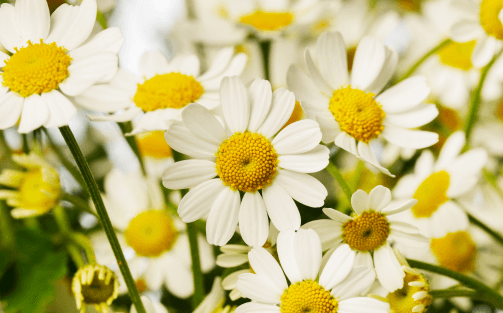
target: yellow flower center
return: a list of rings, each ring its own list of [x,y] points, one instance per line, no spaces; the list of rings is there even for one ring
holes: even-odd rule
[[[426,312],[430,304],[432,299],[431,295],[429,295],[429,284],[425,277],[419,273],[412,273],[412,271],[405,271],[404,283],[402,288],[388,294],[387,298],[391,308],[391,312],[396,313],[412,313],[410,312],[421,313]],[[420,299],[414,300],[413,296],[417,293],[423,291],[428,293],[428,295]],[[414,282],[412,286],[409,285],[410,282]],[[418,285],[414,285],[415,283],[419,283]]]
[[[384,128],[382,124],[385,114],[380,105],[374,100],[374,94],[365,92],[358,89],[352,89],[350,85],[348,87],[335,90],[329,104],[329,108],[339,125],[341,130],[350,135],[357,140],[368,143],[372,139],[377,138]]]
[[[443,47],[437,52],[442,63],[448,66],[464,70],[470,70],[473,66],[471,60],[471,56],[476,43],[476,41],[470,41],[465,43],[451,42]]]
[[[82,304],[84,304],[82,311],[85,311],[85,304],[94,305],[98,308],[107,307],[119,295],[119,284],[116,275],[107,267],[95,264],[93,265],[87,265],[77,271],[72,281],[72,292],[73,292],[77,302],[77,308],[81,308]]]
[[[261,134],[246,132],[244,133],[236,133],[226,140],[221,144],[216,155],[216,170],[218,175],[224,184],[230,187],[234,190],[240,190],[244,192],[253,192],[261,189],[271,183],[276,171],[278,160],[277,155],[270,141]]]
[[[160,159],[165,158],[172,157],[172,152],[164,137],[164,131],[154,131],[144,134],[138,135],[137,139],[138,141],[138,147],[140,151],[141,155]]]
[[[498,119],[502,122],[503,122],[503,99],[499,104],[496,111],[496,115]]]
[[[481,24],[486,33],[498,39],[503,39],[503,26],[498,16],[501,9],[503,9],[503,0],[482,0],[480,8],[480,16],[479,14]]]
[[[241,17],[240,21],[244,24],[250,25],[258,30],[265,31],[275,31],[280,29],[291,24],[293,20],[293,15],[288,12],[265,12],[259,10],[251,14]]]
[[[134,97],[134,103],[144,111],[154,111],[158,109],[165,109],[167,108],[180,109],[191,103],[195,102],[204,92],[202,85],[191,76],[189,76],[179,73],[166,73],[168,74],[157,75],[147,80],[142,84],[138,84],[137,92]]]
[[[357,46],[354,46],[347,49],[347,59],[348,71],[350,72],[352,69],[353,64]]]
[[[60,186],[59,175],[55,170],[47,168],[38,168],[26,172],[23,180],[20,186],[19,190],[20,206],[27,209],[34,209],[42,213],[45,213],[55,206],[59,199],[60,193]]]
[[[475,268],[476,250],[476,246],[470,235],[465,231],[458,231],[460,232],[450,233],[442,238],[435,238],[431,239],[431,248],[439,263],[442,266],[455,271],[463,273],[468,272],[472,272]]]
[[[440,206],[448,200],[448,198],[446,194],[450,183],[450,177],[448,173],[444,171],[440,171],[432,174],[421,183],[414,194],[413,198],[418,200],[417,204],[413,206],[411,210],[416,218],[430,217]]]
[[[147,290],[147,287],[145,279],[141,278],[135,281],[135,284],[137,288],[139,293],[141,293]]]
[[[299,102],[297,101],[295,101],[295,105],[291,115],[289,119],[285,124],[280,130],[284,129],[287,126],[302,119],[303,111],[303,110]]]
[[[437,106],[438,110],[439,108],[439,113],[438,118],[442,124],[444,126],[448,129],[452,131],[454,131],[460,129],[461,123],[461,119],[456,111],[447,107]]]
[[[367,211],[351,220],[345,222],[342,227],[343,229],[343,239],[352,249],[362,251],[372,251],[385,244],[390,232],[389,224],[386,218],[382,213],[371,211]]]
[[[127,244],[133,248],[138,255],[151,257],[155,257],[172,248],[178,236],[178,232],[173,223],[172,219],[166,211],[160,210],[150,210],[141,213],[131,220],[125,232],[125,237]]]
[[[338,308],[338,302],[330,293],[330,291],[326,290],[315,281],[307,280],[306,281],[298,282],[288,287],[281,297],[281,303],[280,305],[281,313],[336,313]]]
[[[39,94],[57,89],[62,81],[69,76],[68,68],[72,60],[64,47],[58,47],[55,43],[45,44],[42,40],[37,44],[33,44],[28,40],[28,46],[20,49],[14,48],[16,52],[11,57],[5,61],[6,65],[3,68],[3,86],[7,87],[12,91],[24,97],[27,97],[33,94]]]

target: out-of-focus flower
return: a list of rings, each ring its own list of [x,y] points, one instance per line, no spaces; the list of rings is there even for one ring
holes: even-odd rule
[[[160,131],[155,131],[135,135],[140,153],[144,159],[146,170],[149,176],[157,177],[160,179],[163,171],[167,165],[173,163],[173,157],[171,149],[164,139],[164,132]]]
[[[222,282],[220,277],[216,277],[213,283],[212,288],[210,292],[201,303],[194,311],[193,313],[233,313],[236,307],[231,307],[230,305],[224,306],[225,300],[225,293],[222,287]]]
[[[141,300],[145,309],[146,313],[169,313],[167,309],[164,306],[164,305],[157,301],[153,301],[147,296],[141,296]],[[132,304],[130,312],[133,313],[137,313],[136,307]]]

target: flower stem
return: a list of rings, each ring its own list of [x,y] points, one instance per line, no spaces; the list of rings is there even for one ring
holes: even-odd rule
[[[264,78],[269,81],[270,81],[270,60],[271,44],[271,40],[263,40],[258,43],[260,43],[260,47],[262,54],[263,63],[264,69]]]
[[[503,191],[501,187],[499,185],[496,176],[490,172],[484,169],[484,172],[483,172],[486,179],[491,185],[495,190],[501,198],[503,201]]]
[[[74,205],[74,207],[80,210],[84,211],[93,215],[96,216],[96,213],[91,209],[86,201],[77,196],[65,193],[63,193],[61,197],[61,199],[69,202]]]
[[[141,156],[135,136],[124,136],[127,142],[136,156],[139,162],[143,175],[146,176],[146,171],[142,156]],[[132,130],[132,125],[131,121],[130,121],[122,123],[118,123],[119,127],[120,127],[122,132],[124,135],[131,132]]]
[[[463,297],[468,297],[476,299],[483,299],[475,290],[467,289],[460,289],[448,288],[450,289],[434,290],[430,290],[429,294],[434,298],[444,298]]]
[[[469,277],[457,272],[438,266],[431,264],[409,259],[407,260],[411,267],[421,269],[435,273],[452,278],[458,281],[463,284],[467,287],[474,289],[479,295],[498,308],[503,309],[503,296],[496,291],[479,281],[475,279]]]
[[[117,237],[114,231],[96,182],[91,172],[88,164],[82,153],[72,132],[69,126],[63,126],[59,128],[81,172],[89,193],[96,208],[97,214],[109,241],[126,284],[132,301],[139,313],[146,313],[142,303],[136,286],[124,256]]]
[[[12,219],[10,215],[5,201],[1,200],[0,201],[0,247],[4,247],[9,248],[13,247],[15,244],[15,235],[12,223]]]
[[[347,183],[344,179],[338,168],[331,162],[330,161],[326,169],[330,172],[331,175],[335,178],[339,185],[341,187],[349,202],[350,204],[351,202],[352,193],[351,189]]]
[[[483,230],[501,244],[503,245],[503,236],[502,236],[490,228],[482,222],[473,216],[469,214],[467,214],[470,222],[477,226]]]
[[[399,80],[399,81],[403,81],[404,80],[413,74],[422,63],[432,55],[438,51],[446,45],[452,41],[450,39],[446,39],[440,43],[428,52],[411,67]]]

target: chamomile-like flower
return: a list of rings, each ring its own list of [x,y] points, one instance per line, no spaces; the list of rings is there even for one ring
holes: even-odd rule
[[[19,0],[13,5],[5,3],[0,7],[0,42],[12,55],[8,55],[0,51],[1,82],[0,89],[0,130],[14,126],[19,121],[18,133],[26,133],[42,126],[49,127],[58,127],[67,125],[77,111],[69,97],[77,96],[94,84],[108,82],[117,72],[117,53],[125,40],[118,28],[109,28],[90,38],[89,37],[96,21],[97,7],[96,0],[84,0],[80,6],[62,5],[50,16],[46,0]],[[102,111],[98,106],[93,109]]]
[[[280,233],[278,237],[278,254],[279,262],[267,251],[260,247],[254,247],[249,253],[250,265],[255,273],[246,273],[238,276],[237,288],[245,297],[250,298],[252,302],[243,304],[236,309],[235,313],[252,312],[306,312],[329,313],[343,313],[358,312],[387,313],[389,309],[389,304],[373,298],[363,297],[358,297],[361,290],[366,289],[372,284],[373,280],[360,279],[373,270],[363,266],[353,268],[354,256],[347,244],[337,248],[322,267],[322,252],[320,239],[314,230],[308,229],[301,229],[297,232],[291,230]]]
[[[417,203],[417,199],[409,199],[403,202],[396,204],[391,203],[391,192],[387,187],[377,186],[368,194],[362,190],[356,190],[351,199],[351,204],[355,214],[352,218],[338,211],[325,207],[323,211],[331,220],[316,220],[303,225],[303,228],[313,228],[320,236],[324,250],[337,247],[342,243],[349,245],[353,254],[362,259],[364,264],[372,264],[372,258],[378,279],[382,286],[390,292],[403,287],[403,278],[405,274],[388,242],[393,241],[412,246],[425,246],[429,242],[426,238],[418,233],[418,229],[411,224],[394,221],[390,216],[409,209]]]
[[[383,45],[376,38],[368,36],[361,40],[356,50],[351,75],[348,77],[346,48],[341,34],[337,32],[326,32],[317,40],[316,49],[317,63],[313,59],[309,50],[305,50],[305,58],[309,76],[298,67],[292,64],[287,75],[288,87],[294,92],[309,119],[316,120],[321,126],[324,144],[332,142],[389,175],[393,176],[388,170],[380,165],[370,145],[372,140],[383,138],[399,147],[419,149],[430,146],[438,141],[438,134],[412,129],[427,124],[439,114],[435,104],[421,104],[429,94],[430,90],[424,77],[420,76],[411,77],[386,90],[381,92],[393,74],[398,60],[397,52]]]
[[[318,180],[307,174],[322,170],[328,164],[329,150],[320,144],[321,134],[318,124],[311,120],[304,120],[293,123],[278,132],[290,117],[295,105],[294,94],[283,87],[272,92],[268,80],[255,79],[248,91],[238,76],[223,78],[220,93],[225,123],[224,127],[203,105],[190,104],[182,114],[182,122],[174,123],[164,135],[171,148],[196,159],[181,161],[168,166],[163,175],[163,185],[170,189],[192,188],[179,203],[178,212],[184,222],[193,222],[209,213],[206,228],[208,242],[215,245],[225,245],[235,232],[238,222],[243,239],[249,246],[263,246],[268,236],[268,215],[277,230],[299,229],[300,225],[300,214],[293,200],[312,207],[322,206],[328,191]],[[244,193],[242,200],[239,193]]]
[[[111,115],[89,116],[94,121],[130,121],[139,116],[131,134],[135,134],[148,131],[167,130],[172,122],[181,119],[181,115],[186,106],[191,103],[196,102],[211,110],[220,105],[218,90],[220,85],[221,79],[225,76],[241,74],[246,62],[246,55],[242,53],[234,55],[234,48],[228,47],[221,50],[215,57],[209,69],[201,75],[199,58],[194,54],[175,56],[169,63],[160,52],[146,52],[142,57],[140,63],[141,76],[122,70],[107,84],[93,86],[74,99],[78,102],[89,107],[99,107],[110,112],[125,111],[119,114]]]

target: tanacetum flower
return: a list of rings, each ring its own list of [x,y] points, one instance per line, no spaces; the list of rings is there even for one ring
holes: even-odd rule
[[[59,127],[67,124],[77,112],[75,107],[68,97],[74,97],[93,85],[110,81],[117,72],[117,53],[125,40],[118,28],[109,28],[88,39],[95,24],[97,9],[96,0],[84,0],[80,6],[62,5],[50,16],[46,0],[19,0],[13,5],[3,3],[0,9],[0,42],[12,55],[10,56],[0,51],[0,67],[2,67],[0,93],[0,129],[5,129],[15,125],[19,121],[18,133],[26,133],[42,126],[49,127]],[[103,111],[98,107],[84,107]]]
[[[140,60],[140,70],[141,76],[133,74],[124,70],[120,70],[115,78],[109,83],[92,87],[74,99],[85,106],[99,107],[109,112],[126,111],[113,115],[89,116],[94,121],[131,121],[140,115],[131,134],[157,130],[167,130],[172,122],[181,119],[181,115],[186,106],[191,103],[196,102],[211,110],[220,105],[218,89],[223,76],[240,75],[246,63],[246,55],[242,53],[234,55],[234,47],[229,47],[221,50],[215,57],[209,69],[201,75],[199,58],[194,54],[175,56],[169,63],[159,51],[145,53]]]
[[[12,155],[12,160],[28,170],[26,171],[21,171],[9,169],[4,169],[0,175],[0,184],[15,189],[15,190],[4,189],[0,190],[0,199],[6,199],[8,205],[14,207],[11,211],[11,215],[15,218],[24,218],[31,217],[43,214],[47,212],[57,205],[60,199],[61,190],[59,174],[52,166],[35,153],[31,153],[28,155]]]
[[[356,50],[351,75],[348,75],[346,48],[341,34],[337,32],[326,32],[319,37],[316,46],[317,64],[313,59],[309,50],[305,50],[305,60],[309,75],[305,74],[298,66],[292,64],[287,75],[288,87],[294,92],[309,119],[316,120],[321,126],[324,144],[332,142],[389,175],[393,176],[388,170],[380,165],[370,145],[373,139],[383,138],[399,147],[419,149],[430,146],[438,141],[438,134],[412,129],[425,125],[439,115],[435,104],[421,104],[429,94],[430,90],[424,77],[420,76],[411,77],[393,87],[381,92],[392,76],[398,61],[398,55],[394,50],[385,46],[374,37],[366,36],[360,42]]]
[[[389,309],[388,303],[366,297],[357,297],[362,289],[366,289],[372,284],[373,280],[361,280],[373,269],[363,266],[353,268],[354,255],[348,245],[343,245],[336,249],[322,268],[322,252],[320,240],[316,232],[310,229],[300,229],[297,233],[292,230],[281,232],[278,237],[278,251],[279,263],[271,254],[261,247],[254,247],[249,253],[250,265],[255,273],[249,273],[241,274],[238,278],[237,287],[244,296],[249,298],[253,301],[242,305],[236,309],[235,313],[252,312],[306,312],[329,313],[347,313],[358,312],[387,313]]]
[[[184,222],[192,222],[208,214],[206,231],[208,242],[215,245],[225,245],[235,232],[238,222],[243,239],[249,246],[263,246],[268,236],[268,215],[277,230],[299,229],[300,225],[300,214],[293,199],[308,206],[318,207],[323,205],[327,190],[316,178],[304,173],[318,172],[328,165],[329,149],[320,145],[321,135],[318,124],[311,120],[304,120],[293,123],[277,133],[291,115],[295,102],[294,94],[283,87],[272,92],[269,81],[256,79],[247,90],[239,77],[225,77],[222,81],[220,94],[225,122],[225,127],[205,108],[197,104],[190,104],[182,114],[182,122],[174,123],[164,136],[171,148],[197,159],[177,162],[167,168],[163,175],[163,185],[170,189],[192,188],[180,202],[178,212]],[[245,193],[242,201],[240,192]]]
[[[359,259],[363,259],[362,263],[374,267],[379,281],[384,288],[390,292],[403,287],[403,278],[405,274],[388,242],[393,241],[401,243],[407,246],[419,247],[428,245],[428,239],[419,234],[417,228],[411,224],[400,222],[395,222],[390,216],[409,209],[417,203],[417,199],[410,199],[398,204],[391,203],[391,192],[387,187],[377,186],[368,194],[362,190],[356,190],[351,199],[351,204],[355,214],[352,218],[338,211],[325,207],[323,211],[331,220],[316,220],[303,225],[303,228],[313,228],[320,236],[324,250],[337,247],[342,243],[348,244],[353,254]]]

